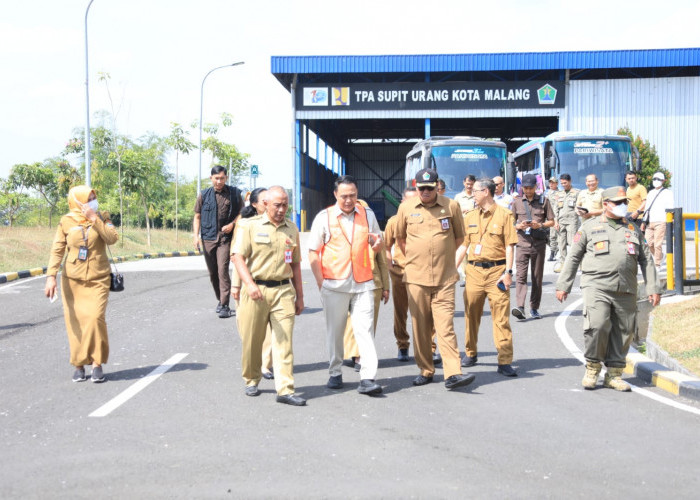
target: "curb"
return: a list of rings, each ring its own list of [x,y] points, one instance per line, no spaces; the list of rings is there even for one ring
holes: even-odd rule
[[[654,361],[650,358],[640,353],[631,347],[626,359],[627,363],[624,372],[628,374],[632,374],[636,377],[667,392],[680,396],[700,401],[700,379],[696,377],[684,374],[666,367]]]
[[[130,256],[119,256],[109,260],[112,263],[117,263],[132,260],[163,258],[174,257],[193,256],[202,255],[201,251],[176,251],[172,252],[146,253],[135,254]],[[0,274],[0,284],[2,284],[20,279],[41,275],[46,273],[47,267],[37,268],[15,272]]]

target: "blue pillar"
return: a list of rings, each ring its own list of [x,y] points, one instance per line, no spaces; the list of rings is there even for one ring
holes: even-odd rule
[[[425,139],[428,139],[431,135],[431,120],[430,118],[426,118],[425,121]]]
[[[299,229],[301,226],[301,219],[300,215],[301,207],[301,197],[302,193],[301,186],[301,135],[301,124],[300,120],[295,120],[295,149],[296,153],[295,158],[295,183],[294,190],[296,194],[295,199],[294,216],[295,220],[294,221]]]

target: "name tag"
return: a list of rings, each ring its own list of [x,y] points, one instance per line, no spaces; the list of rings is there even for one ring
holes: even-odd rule
[[[479,255],[481,254],[482,246],[481,244],[476,244],[474,248],[474,255]]]
[[[449,223],[449,219],[445,218],[441,219],[440,218],[441,224],[441,226],[443,230],[448,230],[450,227]]]
[[[636,253],[635,247],[634,243],[630,242],[627,242],[627,246],[628,254],[633,255],[637,254]]]
[[[88,248],[85,246],[79,246],[78,260],[82,261],[86,261],[88,256]]]
[[[284,251],[284,262],[290,264],[292,263],[292,250],[290,249],[288,249]]]
[[[568,207],[573,208],[575,204],[575,201],[574,200],[570,200],[569,202],[568,200]]]

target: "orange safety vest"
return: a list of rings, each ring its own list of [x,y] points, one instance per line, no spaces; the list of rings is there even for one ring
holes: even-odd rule
[[[366,210],[359,203],[356,207],[357,211],[353,220],[352,243],[343,230],[338,219],[341,215],[337,217],[331,217],[331,211],[334,206],[327,209],[330,238],[328,242],[324,244],[321,256],[321,266],[324,279],[330,279],[334,280],[345,279],[349,276],[351,271],[355,282],[361,283],[373,280],[368,238],[369,230]]]

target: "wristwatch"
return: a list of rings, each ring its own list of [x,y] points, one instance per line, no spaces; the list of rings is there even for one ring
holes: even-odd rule
[[[503,275],[508,274],[512,276],[513,274],[513,270],[511,269],[509,269],[503,273],[505,274]]]

